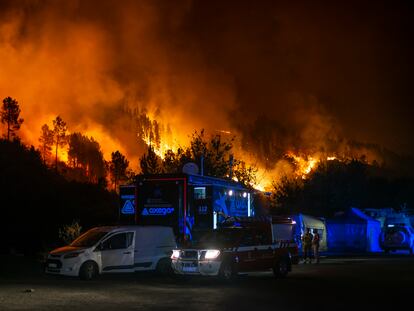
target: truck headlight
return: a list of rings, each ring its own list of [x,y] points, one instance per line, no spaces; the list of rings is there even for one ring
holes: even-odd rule
[[[84,252],[75,252],[73,253],[69,253],[63,256],[64,259],[73,258],[77,257]]]
[[[180,251],[178,250],[173,250],[172,252],[171,259],[178,259],[180,256]]]
[[[216,258],[220,255],[220,251],[218,250],[207,250],[207,251],[205,255],[205,259],[214,259]]]

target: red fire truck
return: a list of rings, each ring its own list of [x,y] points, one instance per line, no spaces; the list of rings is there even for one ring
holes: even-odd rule
[[[218,229],[209,231],[198,240],[192,242],[192,246],[175,249],[171,257],[174,272],[179,275],[192,275],[217,276],[225,280],[231,280],[240,272],[273,270],[274,276],[284,278],[292,268],[292,264],[298,264],[298,248],[293,237],[295,222],[289,218],[276,218],[256,219],[231,217]]]

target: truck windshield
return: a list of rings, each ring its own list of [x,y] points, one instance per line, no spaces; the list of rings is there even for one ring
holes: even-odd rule
[[[205,247],[222,247],[233,246],[239,241],[242,234],[242,230],[236,229],[224,228],[226,229],[220,229],[209,231],[202,236],[199,240],[194,242],[194,246]]]
[[[93,229],[91,229],[73,241],[70,245],[70,246],[79,247],[89,247],[93,246],[97,243],[98,243],[100,239],[104,237],[108,232],[109,231],[104,231]]]
[[[406,228],[402,227],[391,227],[386,229],[386,234],[394,234],[399,232],[408,233]]]

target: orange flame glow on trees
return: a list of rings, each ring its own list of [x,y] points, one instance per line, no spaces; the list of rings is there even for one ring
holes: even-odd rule
[[[330,160],[334,156],[322,157],[312,152],[286,152],[291,149],[302,150],[288,139],[272,160],[264,161],[258,157],[262,151],[253,143],[246,147],[240,141],[244,138],[240,126],[235,124],[235,114],[243,115],[242,121],[254,121],[254,116],[241,110],[234,76],[219,66],[213,66],[198,44],[189,44],[188,37],[179,35],[190,3],[174,4],[168,16],[151,1],[129,1],[124,5],[116,4],[104,14],[95,6],[86,1],[33,1],[22,1],[26,4],[1,12],[0,29],[0,99],[10,96],[18,100],[25,121],[19,133],[24,142],[37,146],[42,125],[61,115],[71,133],[79,132],[99,142],[106,160],[110,160],[111,152],[118,150],[129,158],[131,168],[138,172],[139,159],[150,144],[158,156],[163,157],[168,149],[175,151],[181,146],[187,146],[194,131],[204,128],[210,133],[235,136],[239,139],[235,144],[235,157],[258,167],[256,187],[263,190],[268,188],[272,182],[287,174],[304,179],[323,159]],[[293,127],[303,128],[301,134],[305,143],[318,146],[330,130],[330,120],[313,108],[317,103],[300,103],[296,98],[292,100],[297,108],[292,114]],[[67,151],[60,149],[59,158],[67,162]],[[250,106],[255,106],[254,98],[249,101]],[[287,153],[288,162],[282,157]]]

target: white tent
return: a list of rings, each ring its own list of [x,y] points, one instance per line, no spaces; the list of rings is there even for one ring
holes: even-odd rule
[[[306,232],[307,228],[311,229],[311,233],[313,233],[313,230],[316,229],[320,236],[320,251],[327,251],[327,231],[325,222],[323,219],[311,216],[310,215],[299,214],[292,217],[296,221],[296,225],[295,234],[300,247],[301,245],[301,238],[302,234]]]

